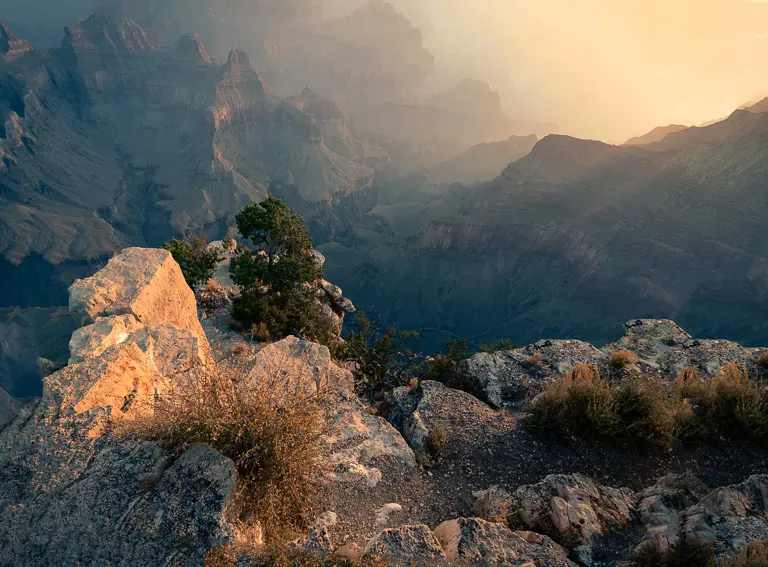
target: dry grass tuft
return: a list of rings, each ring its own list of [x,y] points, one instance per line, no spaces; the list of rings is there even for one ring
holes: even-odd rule
[[[768,541],[757,540],[749,543],[747,547],[742,550],[738,555],[726,559],[722,562],[721,567],[768,567]]]
[[[607,360],[607,363],[610,369],[619,372],[623,371],[636,364],[639,360],[637,355],[632,351],[624,349],[617,349],[611,353]]]
[[[674,387],[679,398],[686,400],[692,400],[696,407],[695,414],[688,426],[690,436],[705,436],[722,435],[730,437],[744,437],[763,441],[768,434],[768,390],[760,384],[758,380],[750,378],[747,369],[740,365],[730,363],[723,366],[716,377],[706,381],[695,370],[685,369],[675,381]]]
[[[714,545],[700,545],[682,544],[677,547],[661,552],[656,545],[647,545],[633,555],[633,563],[637,567],[715,567],[716,563]]]
[[[446,427],[442,424],[437,426],[429,432],[426,441],[426,452],[434,459],[440,458],[446,445],[448,436]]]
[[[579,362],[572,370],[556,381],[530,404],[523,423],[532,432],[539,435],[572,436],[594,438],[608,441],[639,442],[666,447],[670,445],[674,436],[675,424],[669,400],[663,385],[654,380],[642,377],[616,382],[603,379],[595,366]]]
[[[322,438],[327,432],[325,398],[309,372],[289,373],[288,377],[278,368],[255,378],[249,373],[253,362],[235,357],[212,369],[198,368],[177,377],[170,391],[155,403],[154,416],[124,424],[119,433],[137,435],[145,439],[163,441],[179,454],[195,443],[204,443],[233,460],[238,472],[238,488],[231,505],[232,519],[247,525],[262,524],[268,535],[292,527],[302,527],[302,517],[309,508],[323,454]]]
[[[256,554],[248,555],[247,565],[251,567],[389,567],[385,561],[377,557],[371,557],[353,560],[338,557],[332,554],[327,554],[322,556],[304,551],[293,550],[285,546],[262,550]],[[239,554],[234,550],[227,548],[218,548],[209,552],[205,562],[205,567],[237,567]]]

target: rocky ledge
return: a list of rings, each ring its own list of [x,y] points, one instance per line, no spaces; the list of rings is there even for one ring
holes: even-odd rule
[[[695,365],[708,374],[729,360],[752,365],[762,352],[722,341],[696,341],[670,321],[632,321],[620,341],[601,349],[576,341],[544,341],[512,351],[475,355],[462,367],[483,400],[433,381],[391,392],[385,420],[355,396],[352,373],[336,364],[325,347],[292,336],[273,344],[259,344],[200,323],[196,299],[168,251],[132,248],[114,257],[102,271],[70,287],[70,310],[82,326],[71,336],[69,365],[45,378],[43,398],[24,406],[0,390],[0,565],[203,565],[210,550],[227,545],[239,537],[226,512],[238,480],[234,462],[206,446],[196,445],[178,455],[161,444],[113,434],[120,421],[152,415],[157,398],[173,395],[173,385],[186,374],[216,364],[220,357],[244,356],[249,365],[240,389],[279,372],[289,396],[295,377],[310,371],[313,386],[328,393],[331,426],[322,442],[326,461],[319,471],[318,505],[310,513],[308,533],[291,544],[310,552],[350,558],[381,556],[391,565],[432,564],[540,566],[619,566],[636,550],[649,546],[664,549],[684,543],[713,543],[719,556],[739,552],[751,539],[768,538],[768,483],[762,455],[751,455],[738,470],[723,466],[732,455],[701,456],[723,479],[749,473],[714,490],[682,471],[690,462],[657,461],[639,463],[603,447],[553,447],[538,442],[518,428],[515,408],[535,389],[581,360],[604,366],[614,349],[636,352],[638,370],[671,376],[683,365]],[[351,310],[338,288],[323,281],[319,298],[338,314]]]

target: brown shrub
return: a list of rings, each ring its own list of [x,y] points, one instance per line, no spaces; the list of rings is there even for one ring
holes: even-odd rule
[[[696,403],[695,417],[688,425],[690,431],[697,436],[723,435],[737,438],[745,436],[757,440],[764,440],[768,432],[768,391],[755,380],[751,379],[745,367],[730,362],[721,368],[717,376],[709,380],[704,380],[696,371],[684,370],[673,383],[679,398],[692,400]]]
[[[447,428],[443,425],[438,425],[430,431],[426,440],[426,446],[425,448],[428,454],[434,459],[436,459],[440,457],[447,441]]]
[[[311,373],[302,371],[285,377],[280,369],[271,370],[258,380],[250,376],[251,360],[231,359],[213,368],[197,368],[176,378],[170,391],[155,402],[154,416],[124,424],[118,433],[135,434],[145,439],[163,441],[179,454],[195,443],[206,444],[233,460],[238,472],[238,487],[231,504],[231,517],[247,525],[261,523],[269,534],[278,532],[287,527],[302,526],[302,514],[309,508],[323,454],[321,439],[327,431],[325,394],[318,391]]]
[[[640,442],[664,446],[670,445],[674,435],[674,423],[672,405],[664,386],[653,380],[641,377],[619,383],[603,379],[596,367],[579,362],[573,369],[551,385],[529,405],[523,424],[536,435],[571,435],[609,440]]]
[[[751,542],[736,556],[727,558],[721,563],[721,567],[768,567],[768,541],[757,540]]]
[[[368,557],[357,560],[351,560],[331,554],[322,556],[304,551],[290,549],[289,547],[281,546],[281,547],[262,550],[256,554],[249,554],[247,564],[251,567],[389,567],[385,561],[377,557]],[[240,554],[231,548],[217,548],[209,552],[205,562],[205,567],[237,567],[237,560]]]
[[[714,546],[710,544],[697,545],[689,544],[682,544],[674,548],[662,551],[656,545],[646,545],[639,551],[633,554],[633,564],[639,567],[715,567],[716,563]]]
[[[638,362],[638,356],[632,351],[625,349],[617,349],[611,353],[611,354],[608,358],[607,363],[610,369],[619,372],[623,371],[632,366]]]

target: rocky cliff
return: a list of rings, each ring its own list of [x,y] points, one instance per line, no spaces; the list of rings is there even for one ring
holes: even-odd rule
[[[299,96],[284,102],[271,95],[244,52],[232,51],[224,64],[217,64],[197,37],[185,36],[170,49],[161,45],[152,32],[131,21],[96,15],[79,26],[69,27],[60,48],[49,53],[20,48],[19,39],[0,58],[2,129],[0,133],[0,205],[0,252],[12,266],[39,255],[48,265],[104,258],[127,244],[157,244],[174,234],[204,229],[219,231],[244,204],[265,195],[268,185],[274,180],[295,186],[306,202],[323,201],[370,185],[374,173],[365,160],[387,159],[381,150],[353,139],[341,114],[323,114],[323,104],[305,105]],[[11,265],[3,265],[4,271],[13,272]]]
[[[449,188],[439,194],[413,189],[396,204],[376,207],[358,223],[356,238],[337,245],[338,265],[328,248],[328,275],[343,285],[366,312],[376,312],[400,328],[422,330],[435,348],[458,334],[478,345],[504,337],[523,344],[545,336],[564,338],[575,336],[598,342],[610,341],[621,330],[617,322],[639,316],[674,319],[698,336],[730,339],[754,345],[768,343],[764,297],[768,254],[761,221],[768,207],[763,181],[768,166],[763,141],[768,131],[768,115],[741,110],[723,121],[704,128],[691,128],[666,136],[662,142],[645,146],[615,146],[561,136],[546,136],[526,156],[509,165],[496,180],[465,189]]]
[[[71,336],[69,365],[47,377],[42,398],[24,406],[0,391],[0,565],[203,565],[211,551],[239,542],[240,560],[248,564],[259,551],[263,534],[251,533],[246,543],[226,510],[238,482],[235,464],[205,445],[195,445],[179,454],[162,444],[115,433],[121,424],[151,416],[186,377],[216,364],[219,357],[249,357],[247,378],[234,386],[243,389],[278,373],[287,396],[304,373],[310,371],[313,385],[328,394],[331,426],[322,441],[325,460],[316,472],[320,481],[316,506],[309,512],[307,534],[291,543],[294,549],[351,559],[380,555],[388,564],[539,565],[548,567],[619,566],[636,549],[714,542],[718,556],[739,552],[751,538],[767,538],[764,461],[752,452],[746,461],[736,445],[723,454],[705,452],[692,457],[708,463],[699,476],[715,490],[679,471],[681,464],[667,456],[649,455],[642,467],[607,448],[538,444],[517,426],[518,389],[542,384],[579,361],[601,361],[613,347],[633,349],[643,370],[664,375],[683,365],[695,365],[708,374],[730,361],[752,365],[760,352],[721,341],[696,341],[671,321],[634,320],[628,323],[625,336],[602,351],[579,341],[542,341],[519,350],[478,355],[467,361],[465,372],[488,402],[508,409],[497,410],[471,395],[431,381],[393,391],[385,420],[356,398],[352,373],[334,364],[326,348],[294,337],[261,346],[198,319],[195,299],[168,251],[130,248],[115,256],[103,270],[71,286],[70,311],[81,327]],[[443,431],[439,453],[434,450],[435,431]]]

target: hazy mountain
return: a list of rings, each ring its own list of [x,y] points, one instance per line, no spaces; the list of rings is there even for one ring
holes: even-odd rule
[[[455,182],[469,185],[489,181],[497,177],[512,162],[529,153],[536,143],[538,138],[534,135],[524,137],[512,136],[507,140],[476,145],[472,147],[461,155],[441,163],[432,168],[429,173],[429,181],[436,183],[450,183]]]
[[[670,126],[658,127],[643,135],[631,138],[623,145],[633,146],[631,145],[637,146],[650,144],[660,142],[668,135],[687,129],[689,127],[682,125],[668,125]]]
[[[49,53],[31,50],[27,44],[13,39],[0,59],[0,106],[2,129],[0,133],[0,249],[3,276],[20,284],[3,297],[4,305],[56,304],[47,286],[56,287],[53,277],[33,278],[32,288],[22,284],[30,272],[53,266],[61,273],[65,262],[98,260],[129,244],[157,245],[174,234],[205,229],[216,235],[245,203],[264,197],[268,184],[277,181],[294,187],[303,202],[325,201],[371,185],[374,170],[366,164],[387,162],[384,150],[354,139],[337,107],[308,91],[283,101],[272,95],[244,52],[232,51],[224,65],[214,61],[198,38],[187,35],[172,48],[160,47],[153,33],[131,21],[98,16],[67,30],[61,47]]]
[[[288,96],[308,86],[322,96],[335,101],[347,115],[391,101],[420,93],[434,65],[434,57],[424,48],[420,32],[388,3],[375,0],[340,18],[330,21],[320,21],[321,3],[317,0],[170,0],[161,3],[151,0],[102,0],[102,10],[133,19],[145,26],[158,29],[162,41],[170,42],[183,33],[197,32],[215,56],[223,58],[233,48],[243,49],[251,55],[254,66],[278,95]]]
[[[65,26],[74,25],[91,14],[96,0],[0,0],[0,19],[4,22],[20,36],[40,47],[53,47],[59,44]]]
[[[516,132],[515,124],[502,110],[499,95],[486,84],[476,80],[466,79],[450,89],[415,101],[387,103],[364,114],[354,116],[353,121],[360,132],[375,138],[388,148],[401,146],[430,149],[433,162],[426,161],[420,164],[429,167],[458,155],[474,145],[505,139],[514,134],[528,135],[532,132]]]
[[[596,340],[609,340],[618,329],[617,323],[633,316],[673,317],[702,336],[725,336],[753,344],[768,341],[768,244],[764,238],[768,199],[764,181],[768,172],[768,115],[739,110],[723,122],[704,128],[691,128],[665,137],[664,142],[646,147],[616,146],[553,135],[540,141],[528,155],[510,165],[496,180],[473,187],[455,187],[438,196],[415,186],[398,202],[373,208],[355,230],[355,239],[327,246],[328,272],[365,309],[400,327],[422,329],[433,347],[457,334],[479,343],[506,336],[519,343],[543,336],[578,336]]]

